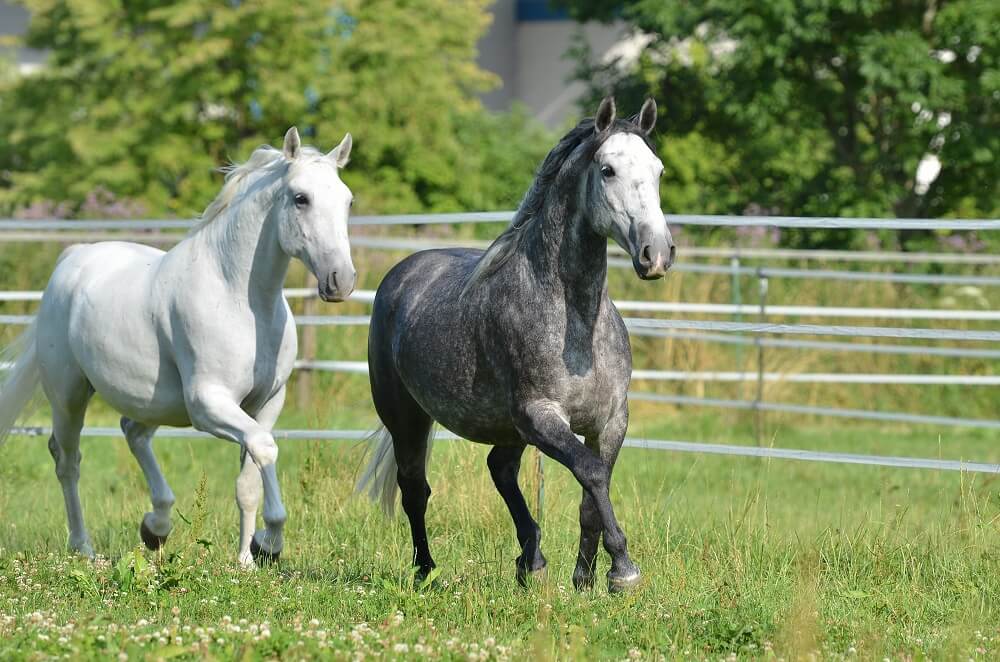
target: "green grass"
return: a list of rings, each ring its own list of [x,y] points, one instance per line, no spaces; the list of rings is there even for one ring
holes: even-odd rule
[[[512,524],[485,471],[485,447],[462,442],[437,444],[431,468],[432,497],[427,521],[440,574],[428,585],[414,587],[409,571],[410,543],[404,517],[387,518],[350,491],[362,454],[357,443],[284,442],[279,465],[290,516],[282,565],[245,573],[234,564],[238,515],[233,498],[238,452],[231,444],[210,440],[161,440],[157,451],[178,498],[174,532],[161,554],[138,549],[137,525],[149,501],[140,473],[122,440],[85,439],[81,490],[88,523],[101,559],[95,564],[66,555],[62,498],[43,439],[13,438],[0,452],[0,660],[60,656],[102,658],[123,651],[133,659],[213,656],[221,659],[373,656],[460,659],[571,659],[774,657],[994,658],[1000,654],[1000,487],[994,478],[978,475],[624,450],[615,473],[613,501],[645,579],[638,591],[611,597],[601,581],[593,592],[575,593],[570,582],[578,535],[576,512],[580,490],[566,470],[547,462],[542,529],[549,576],[526,591],[515,584],[513,558],[518,554]],[[981,431],[948,432],[939,438],[933,429],[832,426],[795,427],[776,419],[770,426],[773,445],[1000,461],[1000,449]],[[714,439],[746,443],[751,435],[738,419],[655,414],[644,404],[638,433],[684,439]],[[521,481],[534,505],[534,454],[529,450]],[[354,427],[372,423],[340,414],[311,424]],[[283,428],[307,422],[290,411]],[[602,553],[599,578],[609,565]]]

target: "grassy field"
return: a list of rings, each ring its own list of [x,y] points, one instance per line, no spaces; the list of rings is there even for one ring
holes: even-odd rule
[[[542,527],[549,576],[526,590],[515,585],[513,559],[518,553],[513,527],[485,467],[486,448],[460,442],[438,444],[431,469],[430,535],[440,573],[426,585],[414,585],[409,571],[410,543],[404,517],[388,518],[350,492],[363,455],[359,443],[283,442],[279,470],[290,515],[282,564],[249,573],[235,567],[237,512],[233,497],[238,450],[215,440],[161,440],[157,451],[178,498],[174,533],[160,554],[139,548],[137,526],[149,500],[139,469],[121,439],[85,439],[81,490],[88,524],[100,558],[93,563],[66,555],[63,501],[43,439],[14,437],[0,450],[0,660],[56,658],[189,659],[341,658],[552,659],[890,658],[1000,659],[1000,483],[993,476],[624,450],[615,475],[613,501],[645,580],[632,594],[609,596],[602,582],[592,593],[574,593],[570,579],[577,546],[579,488],[565,470],[547,462]],[[1000,462],[994,433],[976,430],[847,423],[830,419],[768,415],[763,442],[778,447]],[[996,419],[996,388],[801,385],[777,382],[764,389],[768,401]],[[933,308],[998,308],[998,293],[946,287],[773,280],[770,303]],[[305,390],[296,376],[279,428],[371,428],[375,423],[364,377],[316,373]],[[782,372],[900,372],[992,374],[994,361],[768,349],[765,369]],[[752,419],[744,413],[633,402],[630,436],[751,445]],[[756,353],[727,346],[666,339],[634,338],[635,367],[687,370],[753,369]],[[616,298],[729,303],[734,296],[729,278],[678,273],[654,285],[613,270],[609,289]],[[42,289],[59,248],[49,243],[27,260],[28,245],[0,245],[0,289]],[[316,334],[316,358],[365,359],[365,328],[337,327]],[[753,398],[753,384],[635,382],[634,390],[725,398]],[[402,253],[357,251],[363,287],[372,288]],[[521,482],[534,507],[534,455],[529,451]],[[116,417],[98,402],[87,421],[92,425],[115,425]],[[361,314],[366,307],[354,303],[314,310],[321,314]],[[422,230],[464,239],[487,230],[467,228]],[[0,313],[30,312],[34,303],[0,303]],[[753,279],[740,290],[743,302],[756,302]],[[0,347],[13,339],[15,328],[0,326]],[[291,287],[306,282],[298,265],[288,277]],[[904,326],[905,320],[860,322]],[[871,265],[831,265],[835,268],[875,268]]]
[[[178,498],[174,532],[161,554],[140,550],[136,527],[149,502],[140,473],[122,440],[85,440],[82,491],[86,516],[100,558],[95,564],[66,555],[62,498],[43,439],[13,438],[0,452],[0,659],[103,658],[123,653],[134,659],[211,656],[220,659],[358,657],[471,659],[782,658],[995,658],[1000,655],[1000,483],[980,475],[687,455],[626,449],[616,471],[613,500],[646,580],[633,593],[610,597],[601,582],[592,593],[574,593],[570,580],[576,550],[579,489],[565,470],[547,463],[542,545],[550,561],[547,579],[525,590],[515,584],[513,559],[518,552],[510,519],[485,470],[485,448],[464,442],[438,443],[432,464],[429,527],[440,574],[429,584],[415,586],[409,573],[409,536],[404,517],[388,518],[350,491],[362,454],[358,443],[284,442],[279,470],[290,514],[285,555],[280,566],[241,572],[235,564],[237,513],[232,494],[237,470],[237,448],[212,440],[161,440],[157,449]],[[936,433],[924,428],[777,427],[774,445],[910,454],[1000,461],[1000,450],[986,433]],[[747,440],[750,431],[720,417],[693,419],[677,415],[654,422],[647,431],[676,438]],[[533,462],[526,462],[521,481],[534,500]],[[366,425],[372,421],[330,417],[325,426]],[[296,427],[304,421],[289,415],[281,426]],[[609,566],[602,553],[600,574]]]

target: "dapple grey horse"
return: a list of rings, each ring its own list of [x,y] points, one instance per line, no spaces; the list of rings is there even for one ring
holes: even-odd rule
[[[611,473],[624,439],[628,419],[627,392],[631,371],[631,350],[624,322],[607,294],[607,238],[612,238],[631,255],[635,271],[643,279],[661,278],[675,259],[675,248],[660,207],[658,184],[663,168],[648,137],[656,122],[656,104],[649,99],[634,119],[616,120],[613,99],[604,99],[595,118],[582,121],[549,153],[508,229],[485,251],[466,249],[426,250],[410,256],[390,271],[376,292],[369,337],[369,365],[374,404],[384,427],[374,438],[374,456],[358,484],[392,510],[397,483],[410,524],[418,576],[426,576],[433,566],[424,520],[430,489],[425,476],[433,421],[465,438],[494,446],[487,459],[491,475],[512,516],[522,552],[516,561],[518,580],[545,567],[538,528],[516,481],[523,451],[529,443],[568,468],[583,487],[579,553],[573,580],[577,589],[592,587],[600,535],[613,561],[607,578],[612,592],[637,584],[641,573],[631,559],[609,497]]]

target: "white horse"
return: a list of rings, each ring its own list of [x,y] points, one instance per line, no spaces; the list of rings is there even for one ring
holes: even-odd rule
[[[94,553],[84,522],[78,492],[81,429],[89,399],[96,392],[123,415],[120,425],[149,486],[153,511],[144,515],[139,531],[150,550],[162,545],[172,528],[170,513],[175,500],[153,454],[152,439],[158,425],[191,426],[242,446],[241,466],[235,497],[241,513],[239,563],[277,559],[283,545],[282,532],[286,517],[276,473],[277,446],[270,432],[281,409],[297,349],[296,328],[282,288],[291,257],[300,259],[319,280],[318,295],[325,301],[342,301],[353,291],[356,275],[350,255],[347,226],[352,194],[337,173],[347,163],[352,143],[350,133],[327,155],[302,145],[294,126],[286,133],[283,150],[259,147],[246,164],[230,169],[223,188],[190,235],[167,252],[135,243],[111,242],[71,246],[61,255],[42,298],[36,319],[16,344],[21,353],[0,389],[0,444],[40,384],[52,408],[53,432],[48,445],[65,498],[70,549],[89,557]],[[263,494],[265,529],[256,531],[256,514]]]

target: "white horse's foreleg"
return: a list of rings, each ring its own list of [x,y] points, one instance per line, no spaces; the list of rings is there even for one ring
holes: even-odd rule
[[[148,486],[153,511],[145,513],[140,526],[140,536],[147,548],[154,550],[162,546],[172,529],[170,513],[175,501],[175,497],[159,466],[152,447],[153,436],[158,426],[149,426],[124,417],[121,420],[121,427],[126,437],[130,450],[142,470]]]
[[[251,540],[251,549],[255,556],[265,559],[275,559],[279,556],[283,546],[282,532],[287,516],[281,497],[275,465],[279,451],[268,426],[264,426],[245,412],[223,386],[198,384],[190,387],[187,394],[187,408],[192,423],[197,429],[240,444],[250,457],[259,470],[263,489],[265,531],[256,531]],[[248,489],[247,506],[260,502],[253,499],[253,489]],[[248,478],[248,488],[253,487]],[[241,471],[241,477],[249,470]]]
[[[56,465],[56,474],[60,482],[64,497],[69,535],[68,545],[69,549],[89,558],[94,557],[94,550],[85,526],[78,489],[81,455],[79,447],[80,437],[86,404],[86,399],[80,411],[65,411],[53,406],[53,434],[47,445]]]
[[[236,483],[236,499],[240,512],[240,533],[239,562],[246,567],[254,563],[253,547],[262,550],[259,543],[252,547],[256,526],[256,517],[263,495],[263,481],[261,472],[252,460],[248,462],[248,453],[244,450],[241,454],[241,471]],[[255,416],[256,421],[268,431],[272,430],[282,408],[285,397],[284,386]],[[281,540],[282,531],[268,531],[268,538]]]

